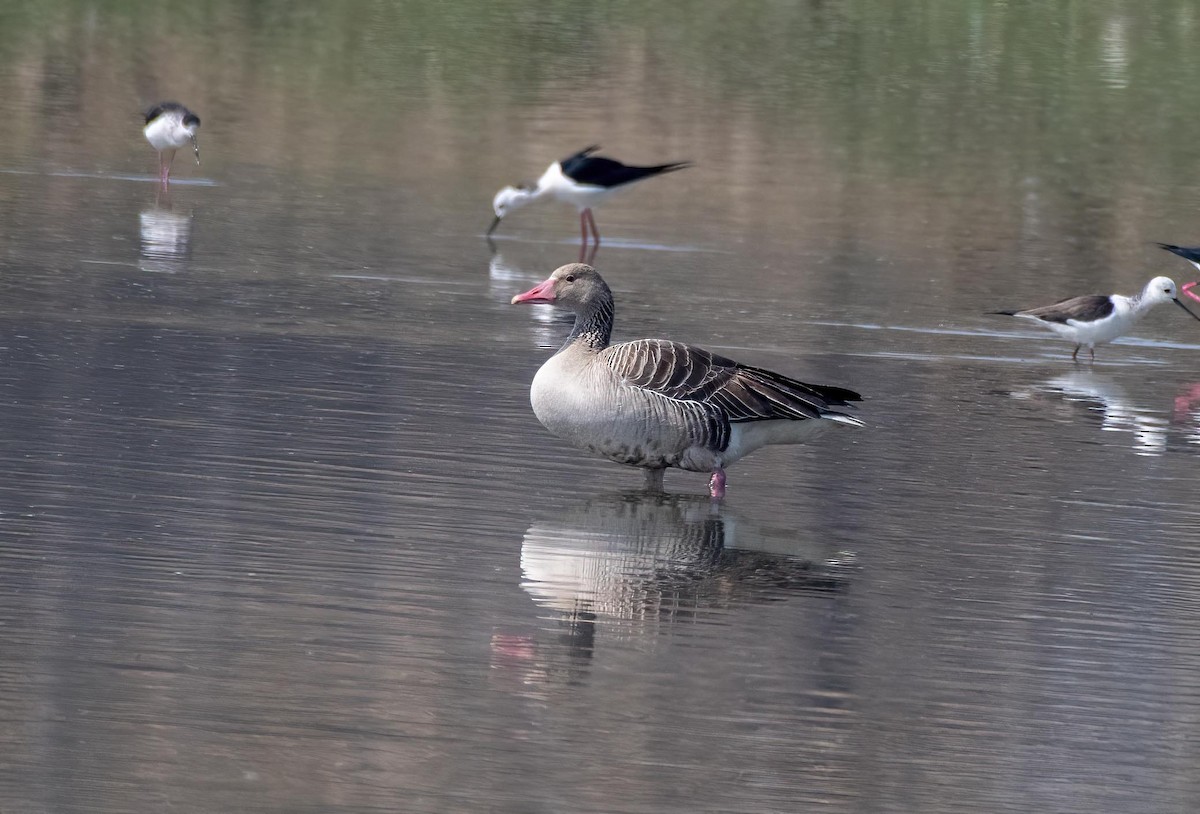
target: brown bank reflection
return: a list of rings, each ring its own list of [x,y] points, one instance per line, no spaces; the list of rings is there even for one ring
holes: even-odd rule
[[[846,590],[855,571],[855,555],[830,543],[808,539],[800,530],[769,526],[741,516],[728,506],[714,503],[706,496],[625,492],[601,496],[533,524],[525,534],[521,549],[522,588],[554,624],[536,637],[497,632],[493,637],[493,666],[510,670],[525,684],[568,684],[584,679],[602,639],[623,640],[668,634],[708,621],[720,621],[724,614],[751,603],[776,601],[795,594],[834,595]]]

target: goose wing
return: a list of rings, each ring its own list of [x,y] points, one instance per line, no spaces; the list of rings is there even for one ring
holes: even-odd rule
[[[702,403],[718,408],[731,423],[777,419],[807,419],[844,415],[831,409],[862,399],[858,393],[842,388],[807,384],[764,369],[747,366],[697,347],[666,340],[640,340],[611,346],[601,354],[605,364],[627,384],[676,400]]]

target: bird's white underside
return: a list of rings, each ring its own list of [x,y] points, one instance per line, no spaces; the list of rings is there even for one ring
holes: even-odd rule
[[[182,113],[169,112],[160,115],[147,124],[144,129],[145,136],[153,148],[159,151],[171,149],[178,149],[191,143],[195,128],[183,126]]]

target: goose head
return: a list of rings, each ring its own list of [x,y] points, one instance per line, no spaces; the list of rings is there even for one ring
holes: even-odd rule
[[[571,263],[556,269],[549,278],[528,291],[513,297],[510,303],[543,303],[578,312],[589,310],[613,301],[611,291],[594,267],[580,263]]]

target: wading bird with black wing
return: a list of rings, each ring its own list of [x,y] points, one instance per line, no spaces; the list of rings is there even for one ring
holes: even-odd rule
[[[692,162],[682,161],[649,166],[630,166],[609,158],[592,154],[601,148],[594,145],[559,161],[552,163],[534,185],[506,186],[495,195],[493,202],[495,218],[487,232],[489,238],[506,216],[530,203],[549,196],[577,207],[580,217],[582,247],[586,248],[590,232],[596,247],[601,241],[592,210],[617,192],[649,178],[689,167]]]

